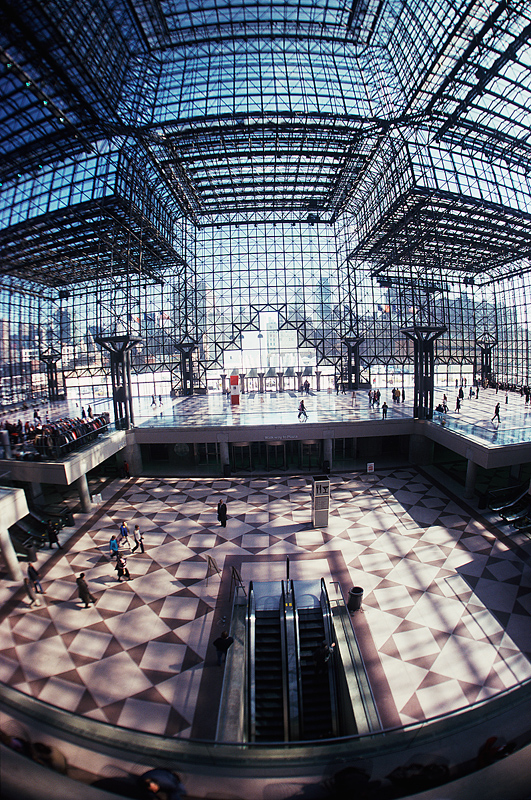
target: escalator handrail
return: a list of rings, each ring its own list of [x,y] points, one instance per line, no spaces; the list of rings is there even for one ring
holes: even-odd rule
[[[283,589],[286,643],[285,656],[285,662],[287,707],[289,723],[289,739],[293,741],[299,740],[301,732],[302,693],[301,680],[300,643],[298,624],[298,617],[296,609],[296,599],[293,580],[286,581],[291,601],[289,607],[285,600],[285,594]]]
[[[340,619],[346,634],[346,642],[349,649],[352,664],[355,666],[357,661],[361,664],[362,670],[362,674],[355,667],[355,674],[359,689],[359,696],[363,705],[366,720],[372,730],[381,730],[382,726],[374,694],[368,676],[368,674],[359,643],[350,616],[346,610],[347,608],[342,588],[338,582],[335,582],[341,595],[342,601],[341,609],[346,612],[340,614]],[[355,644],[356,650],[356,654],[353,653],[353,643]],[[370,708],[369,705],[368,696],[370,699]]]
[[[287,580],[281,582],[281,590],[280,611],[282,642],[281,640],[282,658],[283,697],[284,733],[286,741],[298,738],[298,725],[299,713],[298,702],[294,702],[294,690],[291,666],[297,658],[296,647],[294,636],[293,605],[294,601],[293,582]],[[286,597],[286,586],[290,597]],[[296,693],[295,698],[299,697]]]
[[[500,504],[493,502],[489,503],[489,508],[493,511],[499,513],[503,511],[506,511],[519,502],[525,498],[525,496],[530,494],[530,488],[526,487],[524,490],[509,502],[504,503]]]
[[[247,698],[248,720],[248,737],[250,742],[256,741],[256,685],[255,662],[256,624],[256,604],[252,580],[249,585],[248,609],[247,618],[247,660],[248,665],[247,682]]]
[[[333,736],[339,735],[339,721],[337,691],[337,680],[336,671],[338,668],[338,655],[337,651],[329,661],[329,673],[330,695],[331,710],[332,730]],[[324,579],[321,577],[321,592],[320,601],[326,640],[328,645],[335,644],[337,649],[337,645],[335,641],[334,630],[329,598]]]

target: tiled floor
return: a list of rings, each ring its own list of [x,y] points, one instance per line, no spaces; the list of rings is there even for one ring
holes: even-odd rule
[[[162,406],[151,407],[146,397],[135,402],[135,423],[143,427],[165,427],[266,425],[293,424],[297,421],[297,409],[302,395],[293,391],[287,391],[281,394],[272,393],[262,394],[253,392],[240,396],[240,405],[232,406],[228,397],[218,394],[164,400]],[[447,395],[449,412],[445,414],[434,413],[434,421],[469,438],[494,447],[530,441],[531,407],[519,393],[496,393],[494,389],[480,389],[478,397],[469,397],[469,388],[463,387],[465,398],[458,413],[456,407],[457,388],[436,387],[434,398],[435,408]],[[324,424],[365,420],[379,420],[382,416],[381,406],[369,406],[367,390],[360,390],[353,393],[315,392],[303,396],[308,415],[307,420],[301,422]],[[386,401],[389,406],[387,420],[408,418],[413,415],[413,387],[407,387],[405,402],[394,403],[391,396],[392,387],[382,389],[381,404]],[[491,421],[497,401],[501,404],[501,422]]]
[[[288,390],[280,394],[268,392],[263,394],[252,392],[241,395],[239,406],[232,406],[229,398],[219,393],[200,396],[171,398],[163,397],[161,405],[151,406],[150,397],[134,397],[133,404],[135,425],[142,427],[185,427],[297,424],[297,412],[301,394]],[[517,392],[504,393],[489,389],[480,389],[478,397],[469,395],[469,387],[463,387],[464,396],[459,413],[455,411],[458,388],[438,385],[434,394],[435,408],[447,395],[449,412],[443,415],[434,413],[434,422],[473,440],[495,447],[531,441],[531,405]],[[382,419],[381,406],[369,406],[367,390],[360,390],[353,393],[315,392],[303,396],[308,414],[307,423],[323,424]],[[386,401],[389,406],[387,420],[410,418],[413,416],[413,387],[406,386],[405,402],[394,403],[391,394],[393,386],[381,387],[381,404]],[[73,399],[42,405],[39,410],[42,419],[56,419],[63,416],[80,417],[82,405]],[[15,422],[19,419],[33,421],[33,406],[25,411],[0,411],[0,417]],[[93,413],[112,412],[112,402],[107,398],[99,398],[92,401]],[[501,406],[501,423],[491,421],[497,401]],[[300,420],[301,427],[307,424]]]
[[[439,486],[411,467],[366,475],[332,475],[332,511],[327,529],[312,530],[310,479],[304,476],[248,479],[137,479],[113,481],[104,491],[102,504],[93,515],[76,517],[77,526],[64,550],[38,554],[46,594],[40,606],[31,608],[21,592],[8,599],[0,629],[0,680],[41,699],[92,718],[165,735],[208,738],[214,734],[221,677],[211,642],[226,625],[222,618],[230,615],[231,567],[236,567],[244,582],[284,578],[289,555],[291,578],[338,580],[345,595],[352,585],[364,588],[363,608],[353,618],[384,725],[406,724],[467,705],[531,677],[531,572],[523,552]],[[142,527],[147,552],[127,557],[132,580],[119,584],[108,556],[108,541],[123,519]],[[77,596],[75,577],[83,570],[98,604],[86,610]],[[226,529],[216,521],[216,505],[220,496],[227,498],[229,518]],[[208,573],[208,555],[222,573]],[[3,594],[11,584],[3,581]]]

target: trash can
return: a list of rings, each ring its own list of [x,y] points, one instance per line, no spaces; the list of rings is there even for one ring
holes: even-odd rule
[[[29,562],[36,562],[37,560],[36,548],[33,544],[29,544],[31,545],[26,546],[27,558]]]
[[[488,496],[487,492],[486,492],[479,494],[478,505],[478,509],[485,509],[487,506]]]
[[[231,477],[231,465],[229,464],[223,464],[223,477]]]
[[[74,514],[70,511],[65,511],[67,512],[63,512],[62,518],[64,527],[70,527],[74,526],[75,522],[74,521]]]
[[[347,606],[348,610],[351,612],[358,610],[361,608],[362,599],[364,590],[360,587],[352,587],[349,591]]]

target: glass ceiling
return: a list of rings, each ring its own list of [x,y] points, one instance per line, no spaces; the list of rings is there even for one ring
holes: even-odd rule
[[[163,294],[175,321],[168,342],[202,341],[206,360],[217,364],[266,310],[277,314],[283,326],[297,331],[298,346],[312,346],[323,363],[336,364],[341,357],[339,336],[361,334],[373,343],[366,364],[379,358],[402,362],[410,357],[399,340],[400,326],[456,319],[466,332],[446,344],[445,359],[471,359],[473,330],[496,327],[489,285],[504,281],[499,308],[517,305],[523,309],[531,256],[531,6],[527,0],[262,0],[3,0],[0,11],[0,274],[10,286],[29,280],[50,290],[75,288],[80,309],[90,307],[81,287],[110,287],[100,307],[114,311],[129,295],[142,310]],[[132,321],[143,317],[128,307],[114,327],[132,331]],[[481,286],[476,309],[469,311],[468,288]],[[309,276],[308,293],[301,297],[299,273]],[[372,335],[371,330],[388,330],[388,342]],[[216,307],[215,286],[222,277],[223,291]],[[465,287],[457,312],[453,298]]]
[[[381,157],[390,134],[407,141],[424,139],[427,161],[430,152],[444,142],[461,164],[448,160],[441,175],[428,166],[433,191],[444,193],[451,172],[459,173],[464,160],[487,159],[523,170],[530,168],[531,60],[529,43],[531,10],[528,3],[415,1],[291,2],[179,2],[148,0],[67,3],[6,0],[1,11],[0,146],[4,182],[71,154],[100,151],[102,141],[134,151],[139,162],[149,161],[157,176],[153,190],[170,199],[176,211],[200,225],[232,223],[259,212],[266,220],[302,220],[309,211],[328,223],[364,201],[355,192],[378,160],[382,172],[374,177],[381,184],[392,180]],[[468,196],[468,186],[457,186],[455,206]],[[488,190],[480,197],[491,204]]]

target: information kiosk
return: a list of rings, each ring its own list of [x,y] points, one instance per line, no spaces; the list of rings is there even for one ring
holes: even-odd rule
[[[312,523],[315,528],[328,527],[330,497],[330,481],[327,475],[313,476],[312,509]]]

